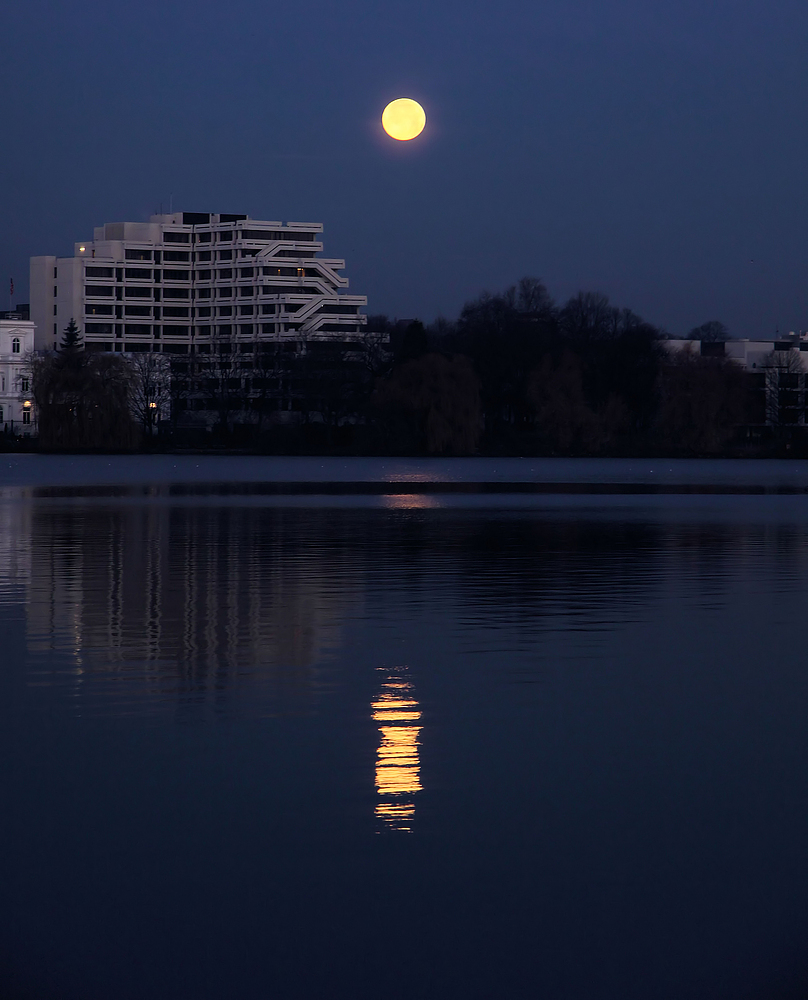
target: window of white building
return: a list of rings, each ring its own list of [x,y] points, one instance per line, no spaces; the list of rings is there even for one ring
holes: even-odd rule
[[[20,352],[20,339],[16,337],[12,339],[12,353],[19,354]]]

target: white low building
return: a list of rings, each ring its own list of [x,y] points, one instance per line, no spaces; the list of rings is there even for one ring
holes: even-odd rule
[[[795,371],[808,372],[808,333],[791,333],[787,336],[774,341],[744,339],[720,341],[705,341],[685,339],[671,339],[663,341],[665,348],[671,352],[684,351],[707,357],[725,357],[736,362],[748,371],[763,370],[787,367]]]
[[[34,348],[35,334],[34,323],[13,312],[0,313],[0,431],[26,436],[34,434],[36,430],[36,415],[26,372],[26,362]]]
[[[751,340],[747,339],[719,341],[681,340],[675,339],[662,341],[665,347],[672,354],[683,352],[703,357],[728,359],[749,373],[749,388],[757,402],[752,410],[758,414],[751,422],[772,426],[787,425],[808,426],[808,333],[792,333],[775,341]]]

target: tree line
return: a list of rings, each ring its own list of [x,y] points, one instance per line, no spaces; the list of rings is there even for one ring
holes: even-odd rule
[[[724,357],[666,351],[663,332],[628,309],[613,306],[605,295],[581,292],[559,306],[538,279],[525,278],[503,292],[483,295],[465,305],[456,320],[393,322],[381,315],[370,316],[362,343],[309,345],[302,351],[288,345],[213,343],[205,355],[176,356],[83,351],[80,332],[72,320],[56,352],[30,358],[30,383],[38,412],[40,445],[43,449],[135,449],[158,440],[168,446],[186,443],[181,427],[195,408],[213,415],[214,431],[203,440],[224,448],[236,443],[263,450],[338,450],[346,452],[466,455],[471,454],[622,455],[648,453],[721,454],[737,439],[740,428],[773,420],[761,407],[761,391],[739,367]],[[728,336],[722,324],[712,320],[690,332],[693,338],[715,342]]]
[[[664,348],[664,332],[627,309],[615,308],[603,294],[581,292],[562,305],[555,304],[541,280],[526,277],[500,294],[485,294],[466,304],[455,322],[440,321],[427,328],[414,321],[404,333],[392,370],[376,385],[373,401],[393,450],[464,454],[480,451],[489,454],[606,455],[663,452],[671,454],[717,454],[731,445],[741,427],[758,421],[759,394],[742,369],[722,356],[704,357],[697,351],[673,354]],[[716,320],[691,330],[690,338],[711,341],[727,339],[727,329]],[[385,317],[370,317],[370,328],[391,327]]]

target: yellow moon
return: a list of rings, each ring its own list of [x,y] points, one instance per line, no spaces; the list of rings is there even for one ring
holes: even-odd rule
[[[396,140],[404,141],[413,139],[423,131],[426,123],[426,115],[424,110],[418,102],[407,98],[400,98],[389,103],[385,108],[382,114],[382,125],[386,133]]]

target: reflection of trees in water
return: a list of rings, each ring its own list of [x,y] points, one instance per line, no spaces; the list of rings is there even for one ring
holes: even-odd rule
[[[339,641],[340,618],[356,597],[345,586],[332,583],[352,554],[337,546],[326,549],[309,546],[295,529],[288,530],[283,512],[231,507],[178,507],[147,504],[66,507],[35,504],[32,522],[33,572],[29,606],[29,645],[41,651],[51,646],[72,651],[84,664],[102,666],[152,665],[156,674],[174,676],[184,691],[230,686],[236,675],[271,675],[277,684],[294,687],[313,683],[312,669]]]
[[[554,628],[597,629],[628,620],[685,579],[693,599],[707,603],[722,601],[729,587],[751,572],[798,573],[808,560],[808,533],[797,525],[679,519],[662,511],[623,519],[585,511],[578,517],[544,511],[474,512],[446,510],[397,512],[382,523],[373,542],[372,592],[390,576],[389,566],[395,566],[396,586],[429,591],[431,601],[445,596],[467,608],[479,622],[540,627],[544,620]]]
[[[371,593],[395,609],[401,602],[433,608],[449,601],[448,619],[460,613],[464,631],[507,624],[527,631],[610,628],[629,620],[684,581],[693,600],[715,605],[737,579],[768,572],[778,581],[805,571],[808,535],[798,524],[667,519],[665,511],[603,516],[591,511],[578,516],[546,510],[476,511],[470,509],[333,507],[214,506],[124,501],[64,504],[33,502],[26,534],[30,539],[29,639],[32,650],[69,650],[83,667],[139,668],[164,686],[167,680],[186,693],[221,690],[266,679],[278,690],[304,690],[317,681],[316,667],[339,642],[343,618]]]

